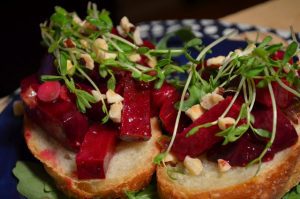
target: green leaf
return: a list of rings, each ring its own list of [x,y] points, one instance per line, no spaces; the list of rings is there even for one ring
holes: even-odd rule
[[[294,41],[290,43],[286,50],[284,54],[284,57],[282,61],[283,65],[284,65],[294,56],[297,51],[298,47],[298,43]]]
[[[281,42],[280,44],[276,44],[266,47],[266,50],[270,53],[268,54],[272,54],[276,52],[282,48],[283,44]]]
[[[107,82],[107,88],[113,90],[115,90],[116,84],[116,79],[112,71],[109,71],[109,72],[111,76]]]
[[[207,128],[212,126],[216,124],[210,122],[208,123],[203,124],[193,127],[186,135],[186,137],[189,137],[195,134],[195,133],[199,133],[197,132],[202,128]]]
[[[159,165],[160,165],[162,161],[163,161],[167,154],[168,153],[164,152],[159,154],[154,158],[153,163]]]
[[[157,68],[161,68],[171,63],[171,60],[169,59],[162,59],[158,61],[156,66]]]
[[[265,37],[263,41],[259,44],[258,48],[262,48],[269,44],[271,42],[272,38],[271,36],[266,36],[268,37]]]
[[[184,28],[183,28],[178,30],[167,34],[157,43],[156,48],[157,49],[168,49],[168,43],[170,39],[176,36],[178,36],[182,41],[186,42],[191,40],[196,37],[191,30],[192,29]]]
[[[156,76],[153,76],[142,73],[139,78],[140,81],[148,82],[152,81],[156,79]]]
[[[142,54],[146,54],[150,49],[147,47],[140,47],[137,49],[137,53]]]
[[[60,58],[59,64],[61,76],[62,74],[63,76],[67,74],[67,63],[68,55],[64,52],[60,52],[60,55],[59,60]]]
[[[287,193],[286,193],[282,199],[299,199],[300,197],[300,184],[299,184],[293,188]]]
[[[264,65],[253,65],[249,67],[244,67],[242,71],[241,70],[241,74],[245,77],[250,78],[258,75],[262,73],[265,67]]]
[[[53,42],[49,47],[48,49],[48,53],[53,53],[59,46],[59,44],[60,40]]]
[[[102,78],[106,78],[108,74],[108,71],[105,69],[103,69],[99,68],[99,73]]]
[[[97,102],[94,96],[89,93],[88,92],[84,90],[79,90],[78,88],[77,93],[87,100],[88,102],[95,103]]]
[[[189,41],[185,44],[185,48],[188,48],[197,46],[202,44],[202,40],[198,38],[195,38]]]
[[[48,75],[42,75],[41,77],[41,81],[58,81],[63,79],[63,77],[62,76]]]
[[[158,198],[155,184],[153,183],[152,183],[149,185],[144,189],[140,191],[126,191],[125,193],[128,198],[129,199],[151,199]]]
[[[269,82],[265,79],[264,79],[260,81],[259,82],[256,86],[258,88],[263,88],[267,87],[268,83]]]
[[[252,128],[253,132],[260,136],[264,138],[270,138],[271,136],[271,132],[268,131],[264,129],[259,129],[253,128],[253,130]]]
[[[52,199],[66,199],[67,197],[62,194],[56,187],[54,181],[50,178],[52,177],[48,176],[41,164],[34,163],[32,162],[18,161],[16,164],[15,168],[13,169],[13,173],[19,181],[17,187],[18,192],[24,196],[29,199],[39,199],[43,198]]]
[[[123,42],[117,41],[115,42],[118,47],[125,52],[132,52],[133,50],[133,48],[127,44]]]
[[[77,96],[76,100],[76,104],[80,111],[80,112],[85,113],[86,111],[86,107],[85,106]]]

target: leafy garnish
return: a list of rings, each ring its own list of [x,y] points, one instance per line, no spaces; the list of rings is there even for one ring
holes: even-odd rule
[[[156,186],[154,182],[151,182],[146,188],[140,191],[126,191],[125,193],[128,198],[129,199],[151,199],[158,198],[156,188]]]
[[[18,192],[29,199],[39,199],[43,198],[52,199],[61,199],[68,198],[58,190],[57,189],[53,180],[46,172],[43,168],[41,164],[30,162],[18,161],[16,164],[15,168],[13,169],[13,173],[19,181],[17,187]]]
[[[160,165],[166,156],[168,154],[165,152],[163,152],[159,154],[154,158],[153,163],[159,165]]]
[[[300,184],[299,184],[293,188],[287,193],[284,195],[282,199],[299,199],[300,197]]]

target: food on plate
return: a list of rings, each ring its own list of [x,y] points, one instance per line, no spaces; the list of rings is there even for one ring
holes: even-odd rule
[[[83,21],[76,13],[70,13],[58,6],[49,21],[40,25],[44,45],[48,48],[47,60],[38,72],[24,79],[21,84],[21,97],[25,105],[24,136],[29,149],[36,158],[40,160],[58,187],[68,196],[78,198],[118,198],[133,197],[133,192],[145,189],[156,169],[157,190],[161,198],[280,198],[300,181],[298,155],[300,151],[298,140],[299,92],[298,61],[296,57],[299,53],[298,42],[292,41],[286,48],[281,44],[270,44],[272,37],[266,37],[261,43],[249,42],[245,49],[238,49],[226,55],[207,58],[212,48],[235,33],[223,36],[205,47],[200,38],[185,37],[183,47],[173,48],[167,47],[169,35],[160,41],[156,46],[140,37],[140,29],[132,24],[126,17],[122,18],[119,25],[114,28],[107,10],[98,11],[96,5],[88,3],[87,16]],[[179,64],[174,60],[181,55],[189,61],[184,64]],[[195,51],[199,53],[195,59],[191,54]]]

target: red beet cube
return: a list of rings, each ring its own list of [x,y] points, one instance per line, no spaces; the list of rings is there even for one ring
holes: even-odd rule
[[[165,102],[172,101],[172,102],[181,100],[180,99],[180,95],[176,89],[176,88],[170,85],[171,84],[164,83],[160,89],[154,89],[152,92],[152,97],[151,95],[152,101],[153,106],[157,108],[161,108]]]
[[[285,108],[293,102],[294,96],[294,95],[285,89],[280,86],[277,82],[272,82],[272,86],[276,102],[277,105],[281,108]],[[272,104],[270,94],[268,87],[264,87],[266,88],[257,88],[257,95],[256,100],[261,104],[268,107],[272,107]],[[288,82],[285,80],[281,80],[287,85],[288,85]]]
[[[121,121],[121,125],[120,138],[126,141],[147,140],[151,138],[150,115],[150,92],[148,89],[144,89],[138,88],[134,80],[127,78],[124,89],[124,106],[122,112]]]
[[[214,135],[220,131],[218,124],[207,128],[200,128],[197,133],[189,137],[186,137],[186,134],[193,128],[199,125],[215,121],[221,116],[228,106],[232,99],[231,97],[227,97],[226,99],[222,101],[218,104],[213,107],[208,111],[204,113],[201,117],[196,120],[188,127],[181,133],[177,135],[173,146],[171,150],[175,153],[179,160],[184,160],[185,156],[197,157],[209,149],[215,144],[221,141],[224,138]],[[235,118],[239,115],[240,109],[240,104],[235,103],[232,107],[226,117],[231,117]]]
[[[77,171],[78,179],[100,179],[104,178],[109,165],[110,161],[115,149],[117,136],[117,130],[113,128],[107,126],[101,125],[93,125],[88,131],[85,136],[80,151],[76,156]]]
[[[37,99],[36,97],[39,85],[39,83],[38,79],[36,75],[32,75],[27,77],[21,81],[21,92],[20,94],[22,99],[27,107],[32,108],[34,108],[37,104]]]
[[[208,159],[213,161],[217,161],[217,159],[222,159],[226,160],[233,166],[245,166],[251,161],[258,157],[262,152],[266,145],[268,140],[253,134],[250,130],[240,138],[240,139],[233,143],[231,143],[225,146],[217,145],[208,152],[207,155]],[[275,140],[273,144],[264,157],[263,161],[268,161],[273,159],[275,153],[287,148],[291,146],[297,142],[298,136],[295,129],[290,122],[285,116],[280,109],[278,109],[277,118],[277,130]],[[272,108],[264,108],[262,109],[257,109],[252,112],[255,118],[255,122],[254,126],[259,129],[264,129],[272,132],[273,114]]]
[[[79,150],[80,145],[82,142],[85,134],[88,128],[88,122],[86,117],[78,111],[75,105],[67,101],[60,100],[50,103],[41,103],[37,104],[36,108],[27,110],[29,115],[30,113],[30,118],[47,132],[50,136],[54,138],[67,147],[75,151]]]

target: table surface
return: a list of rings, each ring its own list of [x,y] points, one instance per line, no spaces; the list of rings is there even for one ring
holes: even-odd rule
[[[220,19],[222,20],[234,23],[243,23],[255,25],[259,25],[273,28],[278,29],[289,29],[290,26],[292,26],[296,32],[300,32],[300,0],[270,0],[270,1],[257,5],[230,15],[226,16]],[[0,99],[0,114],[9,101],[7,97]]]
[[[277,29],[289,29],[290,26],[293,26],[295,32],[300,32],[300,0],[271,0],[266,2],[232,14],[221,18],[221,20],[237,23],[245,23],[254,25],[258,25],[265,26]]]

